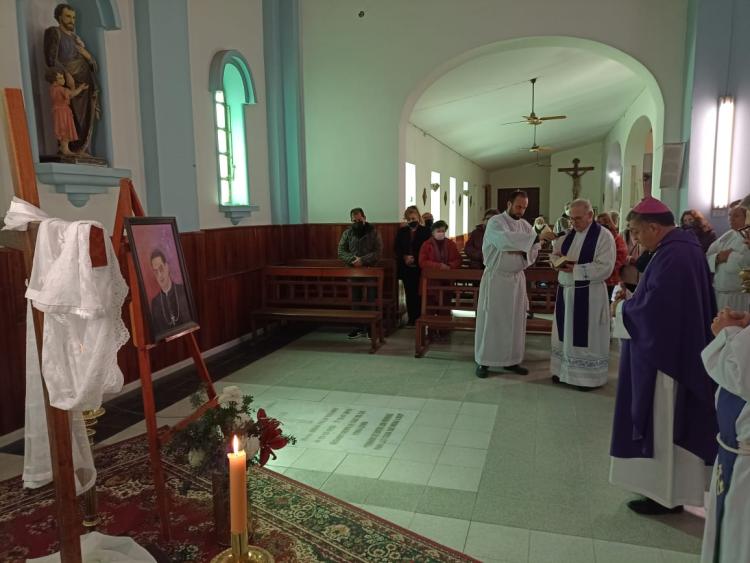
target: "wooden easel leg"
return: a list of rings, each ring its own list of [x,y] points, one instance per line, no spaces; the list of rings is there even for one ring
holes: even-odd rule
[[[81,519],[76,494],[72,452],[72,439],[70,421],[68,412],[50,406],[45,386],[45,402],[50,443],[51,463],[55,489],[57,520],[57,525],[59,532],[61,560],[67,563],[80,563],[82,559],[80,543]]]
[[[169,523],[169,504],[160,452],[160,442],[158,434],[154,396],[151,378],[151,371],[149,353],[146,348],[138,348],[138,356],[139,370],[141,377],[142,393],[145,419],[149,444],[149,452],[156,494],[158,512],[160,518],[162,535],[166,541],[171,539],[171,532]]]
[[[216,394],[212,379],[209,374],[207,367],[203,358],[194,333],[190,333],[188,336],[188,347],[192,357],[196,365],[198,372],[206,387],[207,394],[209,399],[215,398]]]

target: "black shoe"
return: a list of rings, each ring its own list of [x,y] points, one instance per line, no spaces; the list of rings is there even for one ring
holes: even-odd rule
[[[556,375],[552,375],[551,378],[553,384],[560,384],[560,378]]]
[[[681,505],[671,508],[666,507],[648,498],[643,498],[634,500],[627,503],[628,508],[639,514],[646,515],[652,515],[675,514],[683,512],[683,506]]]
[[[509,371],[515,373],[519,375],[527,375],[529,372],[529,370],[519,364],[508,366],[507,366],[503,368],[504,370]]]
[[[349,335],[347,335],[350,340],[357,339],[361,337],[365,334],[363,330],[356,328],[358,329],[354,329],[347,334]]]
[[[587,392],[591,391],[595,389],[595,387],[590,387],[573,385],[572,387],[573,387],[579,391],[583,392]]]
[[[486,378],[488,375],[488,367],[486,366],[481,365],[477,365],[475,372],[476,376],[480,378]]]

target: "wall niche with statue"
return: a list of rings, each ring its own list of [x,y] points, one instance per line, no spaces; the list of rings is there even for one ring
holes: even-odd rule
[[[67,194],[73,206],[84,206],[91,194],[106,192],[109,187],[117,186],[120,178],[129,176],[131,171],[110,168],[112,161],[112,133],[108,100],[105,32],[120,29],[120,20],[116,0],[82,0],[65,3],[48,0],[16,0],[24,94],[36,171],[40,182],[54,186],[55,191]]]

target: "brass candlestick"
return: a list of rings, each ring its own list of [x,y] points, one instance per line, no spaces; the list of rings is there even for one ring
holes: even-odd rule
[[[94,485],[83,494],[84,506],[84,513],[83,526],[87,529],[95,529],[101,522],[101,518],[98,514],[98,509],[96,491],[96,486]],[[105,409],[101,407],[94,410],[83,411],[82,416],[90,446],[93,450],[94,441],[94,437],[96,433],[95,427],[100,417],[105,413]]]
[[[240,533],[231,533],[231,548],[225,550],[221,552],[212,559],[210,563],[274,563],[275,561],[272,555],[266,550],[256,546],[248,545],[248,535],[246,530]]]
[[[746,268],[741,270],[739,274],[742,281],[743,293],[750,293],[750,268]]]

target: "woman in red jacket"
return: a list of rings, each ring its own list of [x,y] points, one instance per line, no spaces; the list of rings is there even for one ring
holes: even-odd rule
[[[423,269],[456,269],[461,267],[462,260],[455,242],[446,237],[446,233],[448,226],[445,221],[439,220],[432,225],[432,237],[421,246],[419,257],[419,266]]]
[[[596,219],[599,224],[608,229],[614,238],[616,249],[616,258],[614,268],[612,274],[605,282],[607,287],[608,295],[611,296],[615,286],[619,285],[621,280],[620,275],[621,270],[626,263],[628,258],[628,247],[622,235],[618,232],[614,222],[609,213],[600,213]]]

